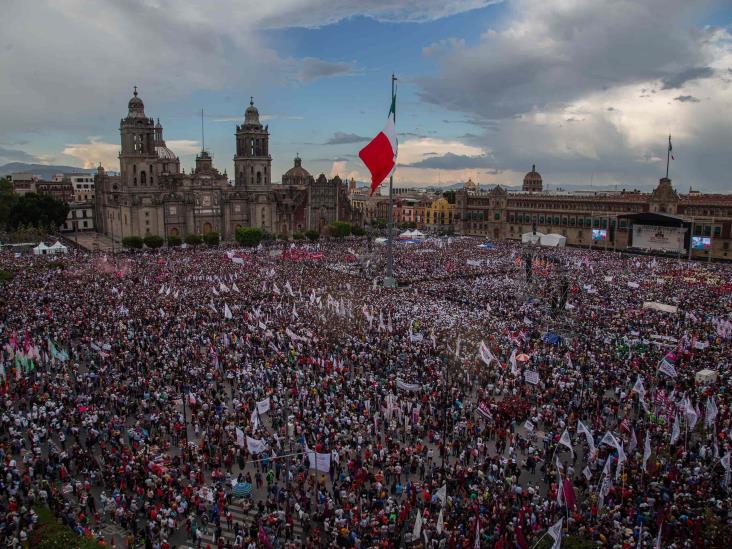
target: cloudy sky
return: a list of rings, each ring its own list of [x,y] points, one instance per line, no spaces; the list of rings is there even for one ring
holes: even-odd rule
[[[270,128],[275,175],[285,172],[297,152],[310,172],[367,180],[367,171],[356,155],[367,139],[381,129],[388,109],[391,71],[399,77],[397,128],[400,135],[400,165],[395,175],[398,185],[451,184],[471,177],[482,183],[518,184],[534,162],[549,186],[605,184],[648,189],[664,174],[668,134],[672,134],[675,156],[670,174],[679,190],[732,191],[732,8],[728,1],[660,0],[220,0],[204,3],[199,0],[4,0],[0,50],[0,164],[17,161],[117,168],[118,130],[134,85],[138,85],[148,116],[161,118],[168,144],[188,169],[201,146],[200,109],[205,111],[206,146],[214,155],[216,166],[231,173],[235,125],[241,118],[251,95]]]

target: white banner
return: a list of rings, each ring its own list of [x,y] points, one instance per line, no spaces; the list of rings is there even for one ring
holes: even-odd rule
[[[270,399],[268,396],[266,399],[257,402],[257,410],[259,414],[263,414],[268,412],[271,408],[270,403]]]
[[[265,441],[260,439],[255,439],[251,437],[247,436],[246,438],[247,448],[250,453],[254,454],[258,454],[264,451],[266,447]]]
[[[240,428],[236,428],[235,430],[237,443],[238,446],[243,448],[245,445],[245,437],[244,433]]]
[[[535,428],[534,424],[529,420],[527,420],[524,424],[525,429],[530,432],[533,432]]]
[[[409,384],[400,379],[397,379],[397,388],[407,391],[410,391],[415,392],[420,390],[421,389],[421,385],[417,384]]]
[[[525,371],[524,372],[524,377],[526,382],[529,383],[536,385],[539,383],[539,375],[537,371],[527,370]]]

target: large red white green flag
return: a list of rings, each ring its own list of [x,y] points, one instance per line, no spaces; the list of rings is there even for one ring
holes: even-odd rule
[[[359,152],[359,156],[371,173],[371,190],[370,195],[374,193],[379,186],[392,171],[396,165],[398,143],[395,126],[395,109],[396,95],[393,95],[391,106],[386,124],[381,132],[366,146]]]

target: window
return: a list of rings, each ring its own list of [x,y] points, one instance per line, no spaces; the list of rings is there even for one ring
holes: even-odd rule
[[[711,234],[711,226],[709,225],[705,225],[704,228],[704,235],[706,236],[710,236]]]
[[[544,224],[545,222],[545,217],[544,215],[540,215],[539,218],[539,222],[540,224]]]
[[[175,206],[169,206],[169,211],[170,215],[176,215],[177,213],[177,207]]]
[[[715,226],[714,229],[714,233],[713,233],[715,237],[719,237],[721,234],[721,227],[719,226]]]
[[[500,217],[500,213],[496,212],[494,214],[494,220],[499,221],[501,216]]]
[[[146,173],[145,171],[141,171],[140,174],[140,181],[141,185],[146,185]]]
[[[262,179],[261,177],[262,175],[260,171],[257,171],[256,176],[256,182],[258,185],[261,184]]]
[[[559,225],[560,221],[560,220],[559,216],[554,216],[554,223],[555,225]]]

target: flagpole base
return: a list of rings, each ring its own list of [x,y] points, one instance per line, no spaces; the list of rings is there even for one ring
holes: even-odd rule
[[[393,289],[397,288],[397,282],[395,278],[387,276],[385,276],[383,280],[383,287],[385,288],[389,288]]]

